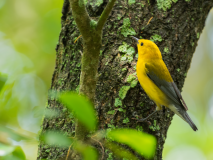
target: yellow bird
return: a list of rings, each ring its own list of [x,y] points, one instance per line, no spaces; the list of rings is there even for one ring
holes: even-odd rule
[[[194,131],[198,130],[196,126],[186,112],[188,109],[181,95],[181,94],[173,80],[162,58],[161,52],[155,43],[149,40],[143,39],[136,39],[138,38],[131,36],[137,41],[138,53],[138,57],[137,68],[136,68],[138,79],[140,83],[144,90],[150,98],[151,99],[156,103],[157,107],[155,112],[154,112],[146,118],[145,119],[141,119],[138,121],[143,121],[145,120],[158,111],[162,109],[162,105],[163,106],[167,107],[189,124]]]

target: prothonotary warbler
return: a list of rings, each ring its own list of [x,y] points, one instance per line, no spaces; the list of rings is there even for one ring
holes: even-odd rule
[[[173,80],[162,58],[161,52],[155,43],[149,40],[143,39],[136,39],[138,38],[131,36],[137,41],[138,55],[137,68],[136,68],[138,79],[140,83],[144,90],[150,98],[151,99],[156,103],[157,107],[156,106],[156,111],[151,114],[151,115],[144,119],[140,119],[139,121],[143,121],[148,118],[152,115],[157,111],[162,109],[162,105],[163,106],[167,107],[189,124],[194,131],[198,130],[196,126],[186,112],[188,109],[181,95],[181,94]]]

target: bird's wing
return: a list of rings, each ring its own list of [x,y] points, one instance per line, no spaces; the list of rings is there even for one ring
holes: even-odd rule
[[[181,106],[183,106],[186,111],[188,110],[188,109],[183,99],[179,90],[173,81],[167,68],[164,62],[162,60],[161,63],[155,63],[157,62],[151,63],[147,63],[145,64],[147,76],[154,82],[156,86],[162,90],[164,94],[168,96],[173,102]]]

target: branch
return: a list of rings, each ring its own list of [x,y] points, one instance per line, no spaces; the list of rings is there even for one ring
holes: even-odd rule
[[[116,0],[109,0],[109,1],[106,7],[102,13],[98,21],[97,26],[97,31],[101,31],[102,30],[105,23],[113,7]]]
[[[90,18],[87,12],[85,7],[84,0],[69,0],[71,5],[72,11],[73,16],[79,30],[82,35],[83,39],[86,40],[90,38],[90,35],[88,31],[91,29],[90,24]]]

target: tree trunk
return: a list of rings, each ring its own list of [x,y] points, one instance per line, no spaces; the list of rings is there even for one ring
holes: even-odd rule
[[[99,120],[99,129],[105,129],[115,127],[124,127],[135,128],[153,135],[157,138],[157,150],[154,159],[161,160],[164,143],[167,136],[167,132],[174,114],[168,109],[164,112],[159,112],[147,121],[140,123],[136,123],[135,116],[142,118],[147,116],[155,110],[155,105],[147,96],[139,84],[135,85],[131,84],[131,75],[136,72],[135,68],[137,60],[137,50],[135,42],[128,35],[134,35],[134,29],[137,38],[152,39],[159,46],[164,60],[175,82],[180,90],[183,86],[186,75],[190,65],[193,54],[197,45],[197,42],[205,24],[205,20],[209,11],[213,5],[210,1],[194,0],[187,2],[184,0],[180,0],[175,3],[171,1],[171,6],[162,4],[165,2],[158,2],[154,0],[134,0],[130,1],[124,0],[117,0],[115,5],[103,31],[103,37],[98,74],[98,79],[96,93],[95,106]],[[62,23],[62,27],[58,44],[56,48],[57,53],[55,70],[52,79],[51,89],[59,91],[70,90],[79,91],[79,78],[81,71],[81,54],[83,51],[83,45],[81,37],[75,42],[80,33],[74,21],[68,0],[64,0]],[[59,115],[51,118],[44,117],[41,134],[48,130],[58,130],[63,131],[67,136],[75,136],[75,127],[74,120],[69,111],[54,99],[49,98],[47,109],[58,111]],[[47,145],[40,142],[37,160],[46,159],[65,159],[68,148],[58,148]],[[103,4],[93,3],[87,3],[88,14],[96,20],[99,17],[108,1],[104,0]],[[125,45],[124,42],[128,45],[127,48],[134,47],[136,52],[131,55],[126,54],[118,46]],[[107,159],[109,151],[105,153],[104,159]],[[123,36],[127,33],[127,37]]]

